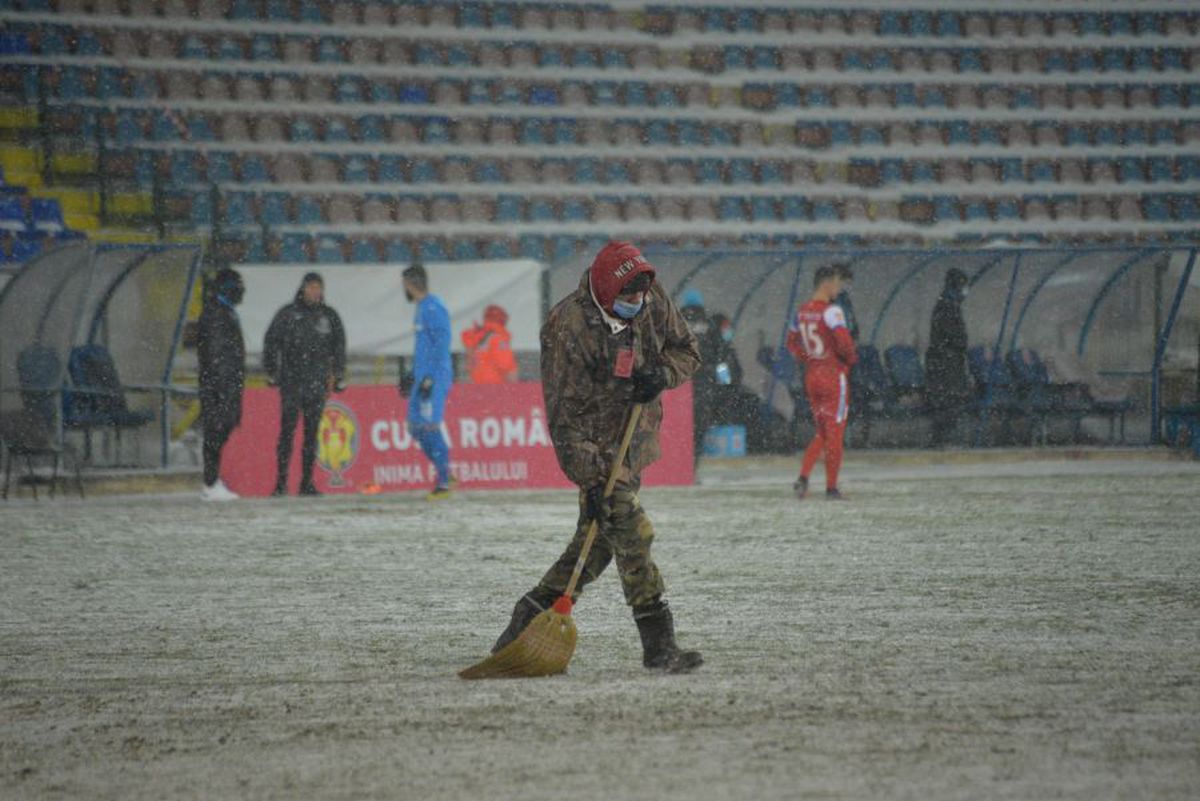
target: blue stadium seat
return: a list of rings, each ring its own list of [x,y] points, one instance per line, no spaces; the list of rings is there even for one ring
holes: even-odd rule
[[[958,72],[967,73],[972,72],[977,73],[985,72],[981,51],[974,49],[957,50]]]
[[[309,238],[305,233],[290,232],[283,235],[281,239],[279,256],[279,260],[284,263],[306,263],[310,261],[309,254],[307,249]]]
[[[952,145],[968,145],[972,143],[972,138],[971,123],[966,120],[953,120],[948,123],[948,143]]]
[[[277,60],[277,42],[275,37],[265,34],[257,34],[252,37],[250,52],[252,61],[272,61]]]
[[[363,101],[362,83],[358,78],[350,76],[343,76],[337,80],[335,92],[335,98],[337,102],[346,103],[358,103]]]
[[[658,119],[648,122],[643,130],[643,141],[652,146],[672,145],[672,139],[670,125],[667,121]]]
[[[352,154],[346,158],[343,164],[343,181],[350,183],[356,183],[369,182],[371,178],[370,160],[366,157],[360,154]]]
[[[1183,50],[1179,48],[1163,48],[1159,50],[1160,68],[1165,71],[1184,71],[1187,69],[1185,63],[1185,55]]]
[[[259,209],[258,220],[261,224],[269,226],[281,226],[289,223],[286,206],[288,197],[285,193],[271,192],[259,195]]]
[[[496,199],[495,222],[500,223],[524,221],[523,199],[515,195],[499,195]]]
[[[788,83],[784,84],[773,84],[772,88],[774,95],[774,103],[775,107],[790,108],[800,107],[802,95],[799,86],[793,83]]]
[[[489,240],[484,249],[484,258],[491,259],[508,259],[512,258],[513,254],[511,243],[506,240]]]
[[[629,106],[644,106],[649,105],[649,99],[650,91],[647,83],[641,81],[625,82],[622,86],[624,101],[624,105]]]
[[[913,84],[898,84],[893,88],[894,98],[894,105],[898,107],[916,107],[918,104],[918,100],[916,88]]]
[[[701,158],[696,163],[696,175],[697,183],[702,184],[718,184],[724,182],[724,163],[722,160],[713,158]]]
[[[871,124],[865,124],[860,126],[858,130],[859,140],[859,144],[863,146],[882,146],[886,144],[886,138],[882,128],[880,126]]]
[[[708,134],[709,144],[713,146],[732,146],[736,145],[733,127],[725,125],[713,125],[708,128]]]
[[[446,65],[451,67],[472,66],[474,59],[471,52],[466,45],[456,43],[452,43],[446,46],[445,57]]]
[[[317,237],[316,254],[316,262],[323,264],[338,264],[344,262],[343,246],[345,239],[344,235],[331,233],[322,233]]]
[[[1017,182],[1024,181],[1024,166],[1020,158],[1004,158],[997,161],[1000,171],[1000,180],[1003,182]]]
[[[31,259],[39,255],[44,245],[44,239],[37,237],[22,237],[12,239],[10,260],[15,263],[22,263]]]
[[[558,219],[554,207],[553,202],[545,198],[533,198],[528,203],[528,217],[529,221],[539,223],[554,222]]]
[[[924,374],[917,349],[909,345],[892,345],[884,350],[884,361],[887,367],[891,386],[901,393],[920,393],[924,387]]]
[[[1086,126],[1081,124],[1068,124],[1065,129],[1065,144],[1068,146],[1086,146],[1091,144],[1091,136]]]
[[[207,190],[191,192],[190,201],[190,220],[193,225],[199,227],[206,227],[212,223],[212,214],[211,193]],[[4,213],[0,209],[0,217]]]
[[[342,63],[346,61],[345,55],[342,49],[341,40],[333,37],[322,37],[318,43],[316,54],[316,60],[320,63]]]
[[[963,205],[963,219],[968,222],[987,221],[991,219],[991,216],[985,201],[977,199],[965,201]]]
[[[574,68],[595,69],[600,67],[600,63],[595,50],[588,47],[576,47],[571,49],[569,56],[570,66]]]
[[[933,16],[931,12],[925,11],[911,11],[908,16],[909,17],[908,24],[910,36],[928,37],[934,34]]]
[[[1153,222],[1171,222],[1171,204],[1166,195],[1142,195],[1142,216]]]
[[[377,182],[382,183],[397,183],[405,181],[403,166],[403,158],[399,156],[388,154],[379,157],[377,164]]]
[[[730,183],[755,183],[755,165],[754,160],[746,158],[736,158],[729,161],[727,170]]]
[[[382,142],[386,139],[384,118],[380,115],[373,115],[360,116],[357,121],[359,141],[366,143],[373,143]]]
[[[247,183],[256,182],[271,182],[271,175],[264,157],[257,154],[244,154],[240,161],[240,180]]]
[[[1154,156],[1147,159],[1147,167],[1148,179],[1152,182],[1170,182],[1174,180],[1174,170],[1172,162],[1169,157],[1161,156]]]
[[[1070,54],[1064,51],[1056,50],[1048,53],[1045,58],[1044,67],[1044,71],[1048,73],[1061,73],[1070,72],[1072,68]]]
[[[811,86],[805,94],[805,105],[810,108],[827,108],[832,106],[832,101],[829,92],[825,87],[817,86]]]
[[[231,61],[240,61],[245,57],[241,46],[235,38],[227,35],[220,38],[217,43],[216,54],[218,60]]]
[[[561,104],[557,87],[550,85],[535,85],[529,88],[529,104],[535,106],[553,106]]]
[[[290,126],[290,140],[294,142],[301,142],[310,143],[315,142],[319,139],[314,121],[305,117],[296,117],[291,120]]]
[[[1200,220],[1200,206],[1195,195],[1190,193],[1175,195],[1175,219],[1183,221],[1193,221]]]
[[[1117,176],[1119,181],[1124,182],[1139,182],[1145,180],[1144,166],[1142,160],[1135,157],[1125,156],[1118,159]]]
[[[1144,124],[1132,123],[1127,123],[1122,130],[1122,138],[1121,143],[1126,146],[1135,145],[1145,145],[1149,143],[1149,132]]]
[[[880,175],[880,183],[884,185],[907,182],[907,178],[905,172],[904,160],[893,158],[886,158],[879,161]]]
[[[906,34],[903,15],[898,11],[887,10],[880,13],[879,18],[879,33],[883,36],[900,36]]]
[[[1018,86],[1013,89],[1010,104],[1010,108],[1017,109],[1037,109],[1040,105],[1040,101],[1037,90],[1032,87],[1026,87]]]
[[[1073,67],[1075,71],[1080,73],[1099,72],[1101,68],[1099,60],[1092,51],[1077,51],[1073,56]]]
[[[759,10],[749,8],[739,8],[737,9],[730,9],[728,13],[732,28],[736,32],[757,32],[761,27]]]
[[[1100,13],[1088,12],[1077,16],[1079,33],[1086,36],[1097,35],[1103,35],[1105,31],[1104,19]]]
[[[199,182],[200,178],[194,151],[189,150],[185,151],[172,151],[170,155],[170,173],[173,182],[178,185],[185,185]]]
[[[704,133],[702,127],[697,122],[688,120],[681,120],[676,124],[676,129],[678,140],[678,144],[686,146],[693,145],[703,145],[704,141]]]
[[[1052,162],[1042,161],[1034,164],[1030,170],[1029,180],[1033,182],[1053,183],[1057,180]]]
[[[412,262],[413,258],[413,252],[409,244],[402,239],[389,239],[383,248],[383,254],[384,260],[396,264],[408,264]]]
[[[479,79],[473,79],[466,82],[465,89],[465,102],[469,105],[490,105],[493,103],[492,96],[492,85],[490,81]]]
[[[369,80],[369,87],[371,102],[382,103],[393,103],[398,101],[398,96],[394,86],[390,81],[378,80]]]
[[[206,179],[211,182],[225,183],[235,181],[233,154],[226,151],[210,151],[206,157]]]
[[[588,207],[585,200],[573,197],[563,201],[561,217],[563,221],[570,222],[587,222],[590,218]]]
[[[544,125],[542,120],[537,118],[530,118],[522,121],[520,124],[519,140],[521,144],[546,144],[546,139]]]
[[[611,106],[618,105],[618,84],[613,81],[598,81],[593,86],[593,100],[592,104],[596,106]]]
[[[324,141],[334,143],[346,143],[352,141],[352,138],[348,124],[342,118],[329,118],[326,122],[324,134]]]
[[[934,19],[934,33],[940,37],[953,37],[962,36],[963,32],[961,20],[958,14],[951,12],[938,12]]]
[[[499,184],[505,182],[504,173],[504,168],[500,166],[499,162],[492,159],[476,162],[474,166],[474,174],[472,179],[477,183],[486,184]]]
[[[925,161],[915,161],[911,163],[910,178],[910,182],[915,183],[930,183],[937,182],[938,179],[935,167],[931,162]]]
[[[425,119],[425,128],[421,132],[421,141],[428,145],[450,145],[450,120],[440,116],[431,116]]]
[[[836,120],[829,124],[830,137],[831,145],[842,147],[853,145],[855,129],[853,123],[843,120]]]
[[[256,21],[260,19],[259,4],[256,0],[233,0],[228,15],[231,20],[252,20]]]
[[[1177,164],[1179,171],[1179,176],[1180,180],[1200,180],[1200,156],[1188,155],[1177,157]]]
[[[813,202],[812,207],[812,218],[814,222],[819,222],[826,221],[835,222],[840,220],[840,214],[836,202],[830,199],[821,199]]]
[[[429,88],[422,84],[406,83],[401,85],[397,97],[397,101],[401,103],[412,104],[430,104],[431,98]]]
[[[552,261],[557,262],[562,262],[573,257],[576,252],[577,240],[574,236],[566,235],[556,235],[551,238]]]
[[[764,161],[759,164],[759,182],[762,184],[779,184],[786,183],[786,177],[780,164],[772,161]]]
[[[126,97],[125,88],[122,74],[120,70],[113,68],[102,68],[98,74],[96,99],[106,100]]]
[[[754,221],[775,221],[779,219],[779,213],[774,198],[765,196],[753,196],[750,203],[751,219]]]
[[[762,46],[754,46],[751,52],[751,64],[754,70],[774,70],[779,69],[780,63],[780,55],[778,49],[774,47]]]
[[[231,192],[224,195],[224,210],[223,221],[227,226],[238,227],[251,225],[255,223],[254,215],[251,206],[251,195],[239,192]]]
[[[621,161],[611,161],[606,164],[604,182],[608,184],[615,184],[623,186],[633,183],[627,164]]]
[[[615,48],[604,48],[602,54],[602,66],[606,69],[624,69],[630,66],[627,55],[622,51]]]
[[[545,259],[545,252],[546,240],[544,236],[536,234],[522,234],[519,239],[519,252],[522,257],[541,261]]]
[[[314,24],[321,24],[325,22],[324,18],[321,12],[320,8],[314,0],[299,0],[298,15],[298,21],[303,23]]]
[[[62,213],[61,207],[58,200],[54,198],[43,198],[33,197],[31,201],[30,209],[31,215],[31,229],[36,232],[54,235],[67,229]]]
[[[723,196],[718,199],[717,216],[720,221],[736,221],[745,219],[744,199],[739,196]]]
[[[64,33],[65,29],[61,29],[57,27],[44,27],[40,29],[39,46],[40,55],[63,56],[68,54],[69,50]]]
[[[318,225],[326,222],[323,209],[318,198],[311,195],[300,195],[295,198],[295,220],[298,225]]]
[[[436,166],[432,160],[426,157],[418,157],[411,160],[409,164],[409,180],[413,183],[437,183],[440,179]]]
[[[995,206],[995,218],[998,220],[1018,220],[1021,218],[1020,209],[1018,202],[1015,198],[1001,198],[996,201]]]
[[[1146,48],[1140,48],[1133,51],[1130,61],[1130,69],[1135,72],[1153,71],[1155,69],[1154,56],[1154,51]]]
[[[957,199],[950,196],[941,195],[934,197],[933,201],[935,218],[938,222],[953,221],[957,222],[961,220],[961,215]]]
[[[674,87],[666,84],[653,87],[652,93],[651,104],[657,108],[670,109],[675,108],[681,105],[679,97]]]
[[[1128,51],[1121,49],[1111,48],[1103,51],[1102,60],[1102,69],[1105,71],[1126,71],[1128,63]]]
[[[1121,144],[1121,134],[1117,126],[1109,124],[1101,124],[1096,127],[1094,137],[1095,145],[1112,146],[1116,146]]]
[[[475,242],[469,239],[461,238],[453,239],[451,257],[455,261],[472,261],[479,259],[479,250]]]

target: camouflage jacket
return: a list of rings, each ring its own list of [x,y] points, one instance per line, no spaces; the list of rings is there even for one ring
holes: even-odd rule
[[[550,432],[560,466],[570,480],[584,489],[605,481],[618,449],[632,402],[632,381],[614,376],[618,350],[629,348],[634,351],[634,371],[656,365],[665,368],[669,389],[688,381],[700,364],[698,343],[676,305],[656,281],[651,287],[642,313],[618,332],[593,299],[585,270],[580,286],[552,309],[540,334],[542,382]],[[658,434],[663,414],[660,399],[646,404],[626,461],[634,477],[661,456]]]

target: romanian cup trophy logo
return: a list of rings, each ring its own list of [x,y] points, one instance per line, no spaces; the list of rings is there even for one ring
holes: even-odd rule
[[[352,411],[342,403],[330,400],[325,405],[318,430],[318,464],[331,475],[330,487],[343,487],[346,483],[343,475],[354,464],[359,448],[360,439],[358,422]]]

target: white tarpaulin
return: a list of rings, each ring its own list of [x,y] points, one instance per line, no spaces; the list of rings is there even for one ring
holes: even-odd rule
[[[239,309],[248,354],[260,354],[268,325],[280,307],[292,301],[306,272],[318,271],[324,279],[326,303],[339,313],[346,330],[348,352],[357,355],[412,355],[414,305],[406,302],[401,277],[405,265],[306,265],[251,265],[240,269],[246,284],[245,298]],[[431,292],[441,298],[450,313],[452,328],[452,349],[462,351],[460,333],[482,318],[484,307],[497,303],[508,312],[513,351],[538,351],[538,335],[541,321],[543,264],[530,260],[426,264]]]

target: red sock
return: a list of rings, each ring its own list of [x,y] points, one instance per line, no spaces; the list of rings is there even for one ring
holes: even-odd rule
[[[800,476],[807,479],[810,475],[825,446],[821,432],[818,430],[813,439],[805,450],[801,467]]]
[[[843,457],[844,446],[843,442],[845,429],[845,425],[831,422],[826,427],[824,432],[826,483],[827,489],[838,489],[838,476]]]

